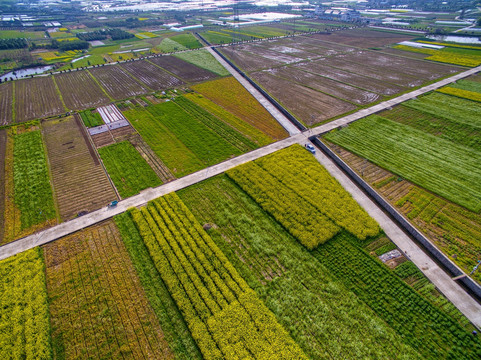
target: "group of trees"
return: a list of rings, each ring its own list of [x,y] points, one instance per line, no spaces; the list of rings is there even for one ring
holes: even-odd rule
[[[27,41],[23,38],[14,38],[12,39],[0,39],[0,50],[17,49],[25,48],[29,46],[28,45]]]
[[[128,32],[118,29],[101,29],[103,30],[91,31],[93,32],[78,33],[77,36],[80,40],[89,41],[100,40],[104,40],[109,37],[113,40],[119,40],[126,39],[134,37],[134,35]]]

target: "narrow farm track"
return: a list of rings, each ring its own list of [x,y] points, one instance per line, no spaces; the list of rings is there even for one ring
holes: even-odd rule
[[[111,209],[103,208],[79,218],[69,221],[35,234],[26,237],[0,247],[0,260],[40,245],[45,244],[107,219],[124,212],[129,208],[144,205],[149,201],[169,193],[189,186],[224,172],[236,166],[259,158],[296,143],[304,144],[308,137],[321,134],[382,110],[386,109],[405,101],[480,71],[481,67],[477,67],[390,100],[341,118],[327,124],[295,134],[288,138],[212,166],[155,188],[146,190],[137,195],[119,202],[116,208]],[[408,238],[403,238],[404,234],[400,228],[389,218],[383,218],[384,215],[375,204],[370,203],[367,210],[381,225],[392,239],[401,249],[408,250],[408,255],[433,283],[442,290],[445,296],[457,306],[472,323],[481,329],[481,306],[472,298],[419,248]],[[344,183],[346,176],[341,172],[335,172],[336,176],[340,182]],[[357,188],[351,188],[352,192],[358,197],[363,193]]]

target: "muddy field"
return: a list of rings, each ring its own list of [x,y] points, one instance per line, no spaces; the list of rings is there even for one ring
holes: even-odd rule
[[[142,61],[138,61],[122,64],[121,66],[136,78],[142,82],[148,87],[156,91],[163,90],[179,86],[185,83],[183,81],[170,74],[149,62],[144,60],[140,60]]]
[[[63,113],[65,110],[58,94],[52,76],[46,77],[39,77],[23,80],[19,80],[15,82],[15,122],[22,122],[38,118],[42,118]]]
[[[329,94],[335,97],[361,105],[369,104],[379,99],[380,95],[375,93],[360,89],[353,86],[311,73],[292,67],[281,67],[283,68],[272,69],[271,74],[289,81],[297,82],[300,85],[312,88],[321,92]]]
[[[355,109],[355,105],[291,82],[287,84],[286,81],[270,74],[268,71],[252,73],[252,77],[259,83],[272,95],[290,110],[296,116],[307,125],[310,126]]]
[[[8,124],[12,122],[12,111],[13,87],[11,82],[0,85],[0,126]]]
[[[219,76],[207,70],[198,67],[194,65],[175,57],[171,56],[163,56],[158,58],[148,59],[154,64],[159,66],[178,77],[187,82],[191,83],[196,82],[200,82],[213,79]]]
[[[341,82],[376,93],[383,95],[393,95],[401,91],[401,87],[375,79],[352,73],[331,67],[327,58],[319,61],[306,63],[297,64],[296,67],[306,71],[326,77]]]
[[[107,104],[111,101],[102,90],[92,77],[88,71],[77,71],[73,72],[55,75],[55,79],[59,88],[66,106],[69,110],[78,110]]]
[[[54,188],[60,215],[64,222],[76,216],[79,211],[91,211],[101,208],[111,201],[117,199],[114,191],[94,151],[80,122],[71,117],[58,120],[54,120],[43,123],[42,130],[46,144],[52,175]]]
[[[118,66],[103,66],[105,67],[94,68],[89,70],[91,73],[98,81],[101,85],[113,99],[118,100],[124,99],[149,92],[149,89],[143,86],[128,74],[125,70]]]
[[[363,48],[380,47],[404,41],[410,40],[418,36],[417,34],[407,34],[394,33],[363,28],[363,29],[344,30],[335,32],[328,35],[318,34],[313,35],[314,38],[339,44],[344,44]]]

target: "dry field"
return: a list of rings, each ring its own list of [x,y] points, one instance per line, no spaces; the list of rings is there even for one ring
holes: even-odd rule
[[[145,60],[140,60],[142,61],[138,61],[121,64],[122,67],[126,70],[133,76],[139,80],[144,83],[150,88],[157,91],[171,88],[179,86],[183,84],[184,82],[149,62]]]
[[[54,188],[60,215],[64,221],[75,217],[79,211],[92,211],[100,208],[109,202],[116,199],[116,195],[95,153],[90,144],[79,119],[69,118],[44,122],[42,128],[46,144],[52,175]]]
[[[13,88],[12,82],[8,82],[0,85],[0,126],[8,124],[13,122],[12,115]]]
[[[85,358],[144,359],[172,359],[173,355],[165,339],[158,320],[147,299],[145,293],[116,226],[113,222],[105,222],[44,246],[47,287],[49,298],[50,319],[52,328],[52,342],[56,358],[75,359]]]
[[[219,76],[207,70],[198,67],[194,65],[175,57],[171,56],[164,56],[156,58],[148,60],[164,69],[185,81],[191,83],[196,82],[200,82],[213,79]]]
[[[55,79],[59,88],[66,106],[69,110],[79,110],[107,104],[111,101],[95,81],[88,71],[75,71],[73,72],[55,75]]]
[[[47,77],[37,77],[30,79],[15,81],[15,122],[22,122],[38,118],[42,118],[63,113],[65,110],[61,100],[57,92],[53,78],[49,76]]]
[[[149,92],[149,89],[143,86],[134,79],[123,69],[119,66],[102,66],[104,67],[94,68],[89,70],[111,97],[116,100],[124,99]]]
[[[272,75],[268,71],[264,71],[251,74],[254,80],[261,84],[269,93],[280,101],[289,110],[308,126],[310,126],[355,109],[357,107],[352,104],[314,90],[308,88],[282,79]]]

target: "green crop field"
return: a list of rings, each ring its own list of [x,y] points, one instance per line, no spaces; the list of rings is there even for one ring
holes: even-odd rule
[[[269,213],[306,247],[312,249],[332,238],[344,228],[361,239],[377,235],[379,231],[378,225],[352,198],[342,187],[308,152],[298,145],[294,146],[237,167],[227,171],[227,175],[231,178],[245,191],[257,201],[263,209]]]
[[[101,117],[99,113],[95,113],[90,110],[87,110],[80,112],[80,115],[82,120],[86,127],[94,127],[99,126],[104,124]]]
[[[14,135],[14,157],[13,170],[15,194],[15,203],[21,214],[21,229],[27,229],[32,226],[40,224],[56,217],[56,213],[50,181],[46,157],[42,140],[41,132],[38,129],[20,134]]]
[[[344,232],[325,243],[312,252],[307,250],[232,181],[225,176],[219,176],[179,191],[179,196],[202,224],[210,224],[209,234],[245,279],[251,287],[255,289],[283,326],[290,330],[291,335],[309,357],[314,359],[369,358],[390,358],[393,353],[402,354],[402,358],[432,358],[431,351],[437,352],[438,358],[447,358],[449,354],[465,358],[475,358],[480,348],[478,339],[473,337],[454,320],[419,295],[392,272],[362,250],[363,242]],[[363,293],[363,282],[354,288],[346,280],[346,276],[332,267],[342,257],[351,258],[350,251],[366,265],[360,267],[361,276],[353,275],[350,279],[383,277],[383,284],[378,285],[378,293],[373,294],[377,281],[368,282],[369,286]],[[466,344],[473,351],[465,354],[460,353],[459,344]],[[382,289],[390,286],[395,290],[384,293]],[[346,271],[351,270],[351,265],[344,261]],[[369,301],[364,299],[370,295],[375,300]],[[394,307],[397,315],[390,317]],[[416,315],[426,320],[419,322]],[[388,294],[395,293],[396,300]],[[448,335],[452,332],[456,334],[454,338]],[[351,245],[346,251],[342,246]],[[436,332],[429,336],[431,329]],[[334,245],[337,253],[332,253]],[[417,340],[417,333],[422,340]]]
[[[242,278],[222,252],[203,229],[176,194],[169,194],[150,203],[140,210],[134,209],[130,213],[159,273],[184,317],[193,337],[205,359],[236,359],[240,356],[256,359],[274,358],[291,359],[302,359],[306,358],[298,346],[277,321],[275,317]]]
[[[392,272],[373,258],[362,249],[358,240],[342,234],[335,241],[331,241],[316,249],[313,254],[319,262],[331,271],[345,286],[351,290],[381,318],[403,337],[404,341],[420,352],[424,358],[440,358],[467,359],[481,356],[481,343],[477,337],[473,337],[454,320],[414,291],[399,279],[392,276]]]
[[[124,198],[134,195],[149,187],[155,187],[161,185],[161,181],[154,171],[136,149],[127,141],[118,143],[97,149],[107,170],[121,197]]]
[[[256,146],[250,140],[236,133],[227,125],[186,99],[181,98],[177,101],[171,101],[143,108],[137,108],[123,112],[149,145],[176,176],[180,177],[240,154]],[[188,106],[190,110],[184,110],[183,106]]]
[[[199,49],[201,50],[190,51],[176,54],[175,56],[181,59],[193,64],[197,66],[208,70],[217,74],[221,76],[226,76],[230,74],[206,49]]]
[[[479,166],[481,159],[480,152],[390,120],[375,115],[358,121],[339,131],[334,131],[324,136],[329,140],[373,162],[378,165],[403,177],[425,188],[467,208],[477,212],[481,211],[481,170]]]
[[[263,146],[272,143],[272,139],[253,126],[241,119],[202,95],[194,93],[184,95],[184,97],[197,104],[198,106],[203,108],[210,113],[227,124],[232,127],[259,146]]]
[[[232,42],[233,39],[231,34],[228,34],[215,31],[206,31],[208,32],[203,32],[202,35],[206,40],[213,44],[226,44]]]
[[[186,34],[181,34],[170,37],[170,39],[178,43],[188,49],[194,49],[202,47],[202,45],[193,34],[188,33]]]
[[[43,31],[29,31],[7,30],[3,30],[1,31],[0,32],[0,39],[20,38],[35,39],[40,39],[45,37],[45,32]]]
[[[47,360],[52,358],[52,352],[50,338],[50,330],[47,293],[44,269],[45,267],[40,248],[36,248],[16,255],[0,262],[0,343],[0,355],[2,359],[34,359]]]
[[[170,38],[167,38],[163,39],[158,47],[159,50],[164,53],[168,53],[178,51],[187,50],[187,48],[179,43],[175,41]]]
[[[148,299],[160,323],[162,329],[169,345],[177,358],[182,359],[202,360],[202,356],[197,346],[190,333],[181,313],[158,272],[146,246],[143,241],[134,222],[128,213],[123,213],[114,218],[116,224],[121,234],[124,243],[139,277],[140,281]]]

